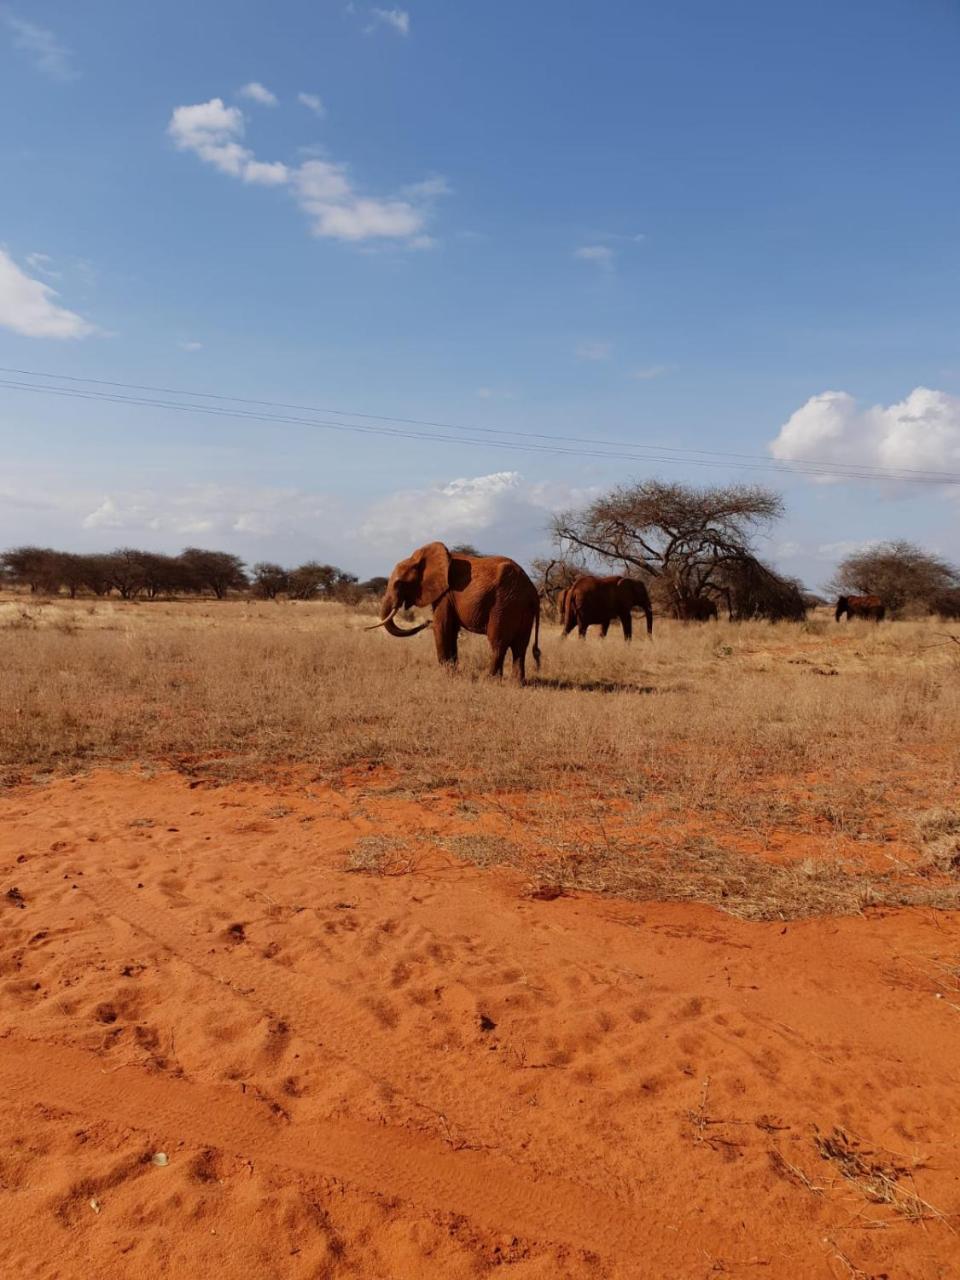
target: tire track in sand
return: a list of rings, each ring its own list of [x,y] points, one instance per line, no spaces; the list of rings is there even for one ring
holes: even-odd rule
[[[298,973],[251,953],[242,945],[233,945],[225,958],[216,952],[217,934],[204,939],[186,931],[169,909],[155,907],[110,874],[102,874],[84,884],[83,891],[99,909],[120,919],[209,980],[223,986],[267,1016],[284,1018],[294,1034],[375,1084],[385,1086],[397,1096],[459,1132],[459,1138],[479,1146],[496,1120],[485,1097],[501,1095],[508,1077],[505,1069],[488,1062],[484,1054],[471,1067],[471,1082],[482,1081],[483,1091],[461,1086],[425,1068],[421,1045],[409,1046],[402,1037],[386,1032],[371,1013],[348,994],[332,989],[321,970],[312,974]]]
[[[396,1195],[423,1210],[462,1214],[487,1229],[592,1252],[623,1257],[643,1248],[645,1232],[625,1206],[586,1187],[531,1170],[525,1172],[501,1157],[470,1149],[452,1151],[427,1135],[354,1121],[281,1122],[268,1116],[257,1102],[235,1089],[165,1077],[132,1064],[104,1072],[103,1059],[86,1050],[9,1037],[0,1040],[0,1093],[16,1106],[46,1104],[114,1124],[125,1125],[164,1140],[168,1151],[180,1140],[192,1147],[211,1146],[303,1175],[336,1178],[375,1195]]]

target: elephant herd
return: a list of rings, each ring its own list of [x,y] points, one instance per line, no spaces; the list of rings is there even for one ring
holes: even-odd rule
[[[540,669],[540,598],[536,588],[521,566],[508,557],[471,555],[450,551],[442,542],[432,542],[395,565],[384,592],[379,622],[372,629],[384,627],[391,636],[407,638],[432,626],[439,663],[453,666],[457,661],[460,630],[486,635],[491,651],[490,675],[502,676],[507,652],[511,653],[513,674],[522,683],[525,678],[526,653],[532,636],[535,668]],[[561,593],[559,609],[564,637],[576,628],[582,639],[590,626],[599,626],[604,637],[612,621],[619,620],[626,641],[632,638],[632,614],[635,607],[645,614],[647,636],[653,636],[653,612],[647,588],[642,582],[619,574],[602,577],[584,574]],[[882,620],[885,610],[878,596],[841,597],[835,614],[838,622],[842,615]],[[716,604],[706,597],[691,602],[684,613],[684,619],[704,621],[717,618]],[[405,628],[395,621],[397,614],[414,607],[423,608],[432,607],[432,620]]]

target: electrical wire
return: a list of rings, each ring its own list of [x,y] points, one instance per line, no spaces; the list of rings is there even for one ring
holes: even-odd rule
[[[111,392],[0,379],[0,388],[99,402],[131,405],[284,425],[307,426],[342,432],[486,447],[494,446],[515,451],[676,465],[728,467],[733,463],[741,469],[837,479],[939,485],[960,484],[960,473],[904,468],[881,468],[865,463],[824,463],[768,459],[761,456],[730,451],[696,449],[499,428],[467,427],[456,424],[301,405],[214,393],[128,383],[0,366],[0,373],[13,374],[21,378],[42,378],[118,389]],[[183,399],[174,401],[117,394],[121,391],[136,391],[276,409],[291,409],[301,413],[359,418],[361,423],[226,408],[221,405],[199,405]],[[396,424],[400,426],[373,426],[368,423]]]

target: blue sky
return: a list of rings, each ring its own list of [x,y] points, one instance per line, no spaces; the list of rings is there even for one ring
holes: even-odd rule
[[[960,472],[960,8],[950,0],[777,0],[645,0],[355,3],[75,3],[0,5],[0,366],[486,428],[740,453],[795,462]],[[956,486],[825,482],[742,469],[734,458],[709,467],[544,452],[382,436],[38,394],[0,386],[0,546],[29,540],[74,547],[219,545],[252,559],[321,557],[372,574],[434,535],[527,559],[543,548],[548,514],[624,480],[653,474],[694,482],[764,479],[784,490],[790,513],[765,549],[782,568],[817,585],[846,545],[903,535],[960,558]]]

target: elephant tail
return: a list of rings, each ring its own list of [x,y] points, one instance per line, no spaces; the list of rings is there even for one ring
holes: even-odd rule
[[[532,653],[537,671],[540,671],[541,661],[541,651],[539,645],[540,619],[540,603],[538,598],[536,609],[534,637]]]

